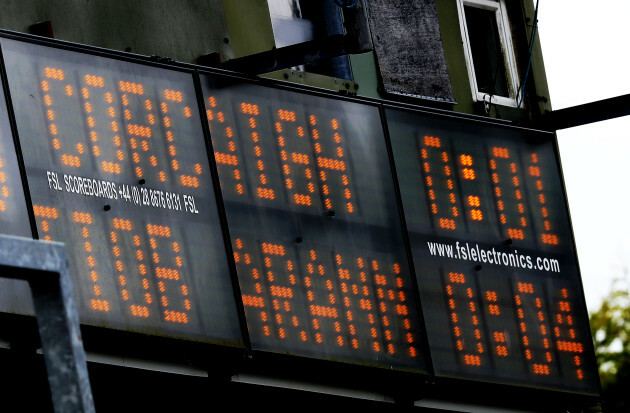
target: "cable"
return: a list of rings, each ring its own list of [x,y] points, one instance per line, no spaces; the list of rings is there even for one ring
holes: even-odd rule
[[[524,79],[521,87],[519,91],[519,101],[517,107],[520,108],[522,104],[524,97],[524,91],[532,61],[533,49],[537,32],[537,22],[538,24],[537,16],[538,12],[539,0],[537,0],[536,3],[534,18],[534,24],[532,32],[530,39],[530,46],[528,62],[526,71]]]
[[[359,0],[333,0],[339,7],[352,8],[356,6]]]

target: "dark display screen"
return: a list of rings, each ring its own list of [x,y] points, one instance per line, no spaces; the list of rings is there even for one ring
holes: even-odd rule
[[[365,105],[204,77],[202,81],[210,128],[250,337],[254,349],[344,360],[389,367],[424,370],[423,354],[420,348],[419,325],[393,184],[378,108]]]
[[[241,342],[235,299],[218,214],[204,136],[191,74],[149,67],[7,40],[2,40],[2,46],[38,233],[41,239],[63,241],[68,249],[82,323],[161,335],[234,343]]]
[[[556,152],[553,135],[441,118],[389,109],[386,114],[424,314],[427,321],[427,331],[434,369],[437,375],[506,382],[576,391],[597,392],[598,376],[592,355],[591,338]]]
[[[24,194],[23,186],[11,131],[3,88],[0,84],[0,234],[28,237],[32,235]],[[31,304],[30,297],[30,292],[25,282],[0,278],[0,310],[17,309],[23,312],[27,310]]]
[[[30,237],[31,233],[21,177],[11,131],[2,85],[0,85],[0,203],[0,233],[5,234]]]

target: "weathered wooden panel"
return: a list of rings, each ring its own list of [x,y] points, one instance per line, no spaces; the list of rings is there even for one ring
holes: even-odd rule
[[[366,0],[367,14],[384,92],[408,95],[443,101],[454,101],[441,39],[435,0]]]

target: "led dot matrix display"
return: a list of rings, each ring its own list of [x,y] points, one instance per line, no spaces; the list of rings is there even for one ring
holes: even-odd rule
[[[253,350],[330,360],[457,378],[590,394],[598,393],[597,374],[553,134],[417,113],[371,103],[269,87],[215,74],[199,74],[1,39],[7,77],[37,233],[41,239],[67,242],[83,323],[121,330],[240,346],[248,342]],[[13,152],[8,118],[3,118],[0,145],[0,217],[5,233],[30,234],[16,156]],[[4,297],[2,311],[24,313],[23,305]],[[248,340],[244,339],[237,308],[242,302]],[[216,199],[226,209],[224,226]]]
[[[93,325],[161,335],[237,344],[242,342],[225,246],[221,237],[207,236],[221,231],[204,135],[191,74],[146,66],[7,40],[2,43],[20,139],[39,237],[46,240],[64,241],[68,246],[82,322]]]
[[[564,195],[553,139],[544,133],[472,123],[453,124],[452,120],[390,109],[386,113],[415,266],[423,312],[433,322],[426,324],[434,369],[438,375],[510,382],[532,386],[552,387],[585,392],[597,392],[597,374],[593,359],[590,355],[591,340]]]
[[[386,146],[375,107],[241,84],[224,83],[208,77],[204,79],[204,98],[232,240],[235,261],[251,340],[255,349],[286,351],[292,354],[347,360],[365,364],[423,371],[424,363],[415,295],[405,252]]]

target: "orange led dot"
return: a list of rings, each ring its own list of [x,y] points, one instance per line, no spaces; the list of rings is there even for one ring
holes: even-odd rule
[[[507,148],[495,147],[492,148],[492,153],[494,157],[501,158],[509,158],[509,152]]]
[[[436,137],[426,136],[424,138],[424,145],[427,146],[436,147],[440,147],[441,145],[441,143],[440,138]]]
[[[90,305],[93,310],[106,312],[110,310],[110,305],[108,301],[106,300],[99,300],[93,299],[90,301]]]
[[[475,170],[471,168],[463,168],[462,171],[463,178],[467,180],[475,180],[476,177]]]
[[[532,176],[539,177],[540,175],[540,168],[536,166],[530,166],[529,169],[529,174]]]
[[[56,208],[35,205],[33,206],[34,214],[35,216],[40,217],[57,219],[58,217],[58,212]],[[83,228],[86,230],[87,232],[87,228]]]
[[[77,148],[77,152],[82,153],[86,152],[85,151],[85,150],[82,143],[77,143],[76,148]]]
[[[519,182],[518,176],[517,178],[516,176],[512,178],[512,182],[514,186],[519,186],[520,184],[520,180]]]
[[[466,166],[471,166],[473,165],[473,161],[472,156],[463,154],[461,155],[460,156],[460,161],[461,165]]]

